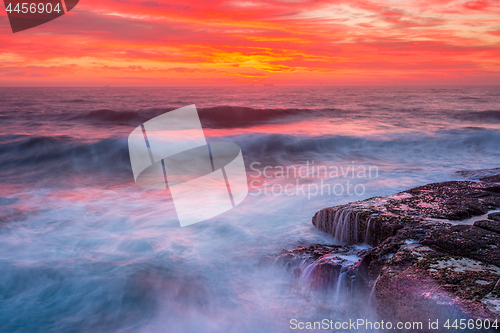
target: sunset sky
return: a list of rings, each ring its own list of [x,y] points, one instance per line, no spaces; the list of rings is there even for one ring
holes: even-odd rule
[[[179,1],[175,0],[80,0],[78,6],[66,15],[38,27],[13,34],[3,4],[0,10],[0,86],[99,86],[108,84],[120,86],[153,85],[232,85],[273,83],[277,85],[407,84],[500,84],[500,0],[471,1],[429,0],[340,0],[336,1],[272,0]]]

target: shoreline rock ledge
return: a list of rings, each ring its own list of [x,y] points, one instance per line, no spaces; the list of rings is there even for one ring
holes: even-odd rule
[[[500,185],[492,182],[451,181],[426,185],[384,197],[377,197],[344,205],[320,209],[312,219],[312,223],[320,230],[332,235],[337,243],[346,246],[365,243],[372,247],[361,251],[357,254],[361,258],[355,265],[356,269],[365,276],[376,298],[377,315],[382,319],[405,321],[451,320],[462,318],[500,320]]]

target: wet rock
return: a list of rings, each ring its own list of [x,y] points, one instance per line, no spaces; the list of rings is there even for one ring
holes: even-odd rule
[[[500,194],[490,191],[490,184],[466,181],[460,182],[455,181],[426,185],[385,197],[377,197],[354,203],[322,209],[313,216],[312,223],[319,229],[332,235],[339,244],[349,244],[366,243],[374,246],[389,237],[395,236],[398,231],[403,228],[417,228],[424,224],[435,224],[439,222],[434,220],[440,219],[444,222],[461,220],[484,214],[500,206]]]
[[[500,212],[498,212],[496,213],[488,214],[488,219],[496,221],[499,221],[500,223]]]
[[[363,289],[365,292],[368,285],[368,280],[359,270],[354,267],[357,259],[356,254],[359,250],[355,247],[349,246],[321,245],[320,244],[305,246],[298,246],[290,250],[285,249],[277,254],[267,256],[260,262],[280,266],[291,272],[294,278],[304,285],[314,289],[326,290],[337,286],[339,279],[349,280],[349,287],[361,292]],[[356,258],[353,262],[352,258]]]
[[[385,320],[414,320],[425,321],[429,319],[460,318],[487,318],[491,320],[499,319],[500,313],[492,304],[500,299],[499,295],[493,293],[496,284],[500,277],[500,268],[483,260],[475,260],[464,256],[454,255],[420,243],[406,242],[400,245],[399,249],[390,257],[386,256],[381,257],[376,255],[387,248],[388,243],[394,244],[394,240],[386,240],[381,247],[377,247],[363,259],[371,272],[372,281],[376,281],[374,287],[377,303],[377,309],[379,317]]]
[[[407,192],[413,195],[414,199],[417,203],[412,206],[416,208],[416,214],[428,218],[435,218],[453,220],[461,220],[484,214],[493,209],[500,207],[500,196],[491,192],[489,184],[470,182],[466,181],[462,182],[453,181],[440,183],[430,184],[412,189]]]
[[[376,295],[378,313],[381,318],[389,320],[414,321],[420,318],[424,323],[430,318],[479,318],[500,319],[500,293],[495,286],[500,287],[500,233],[496,232],[498,223],[491,218],[499,215],[490,214],[490,220],[476,221],[478,216],[486,215],[491,211],[500,208],[500,187],[489,182],[454,181],[426,185],[386,197],[378,197],[345,205],[322,209],[314,215],[312,222],[317,228],[332,235],[339,244],[368,243],[374,247],[357,253],[361,258],[352,268],[366,276]]]
[[[480,178],[481,181],[489,182],[493,182],[496,183],[500,182],[500,175],[493,175],[495,176],[491,176]]]
[[[497,233],[500,233],[500,221],[485,220],[482,220],[474,222],[474,226],[490,231]]]
[[[312,244],[314,245],[298,246],[290,250],[284,248],[279,254],[270,254],[261,258],[260,264],[275,264],[291,269],[297,268],[303,262],[311,263],[326,255],[334,254],[343,247],[336,245],[330,245]],[[339,251],[340,254],[343,251]]]
[[[388,268],[386,272],[380,276],[375,287],[377,299],[379,317],[389,320],[396,318],[402,320],[408,319],[425,322],[430,320],[449,318],[488,318],[492,321],[495,317],[487,304],[479,301],[490,293],[494,279],[498,278],[498,271],[483,271],[479,262],[479,267],[461,271],[452,266],[440,265],[452,259],[444,254],[435,252],[432,256],[420,259],[406,269],[399,271]]]
[[[312,287],[318,289],[324,289],[329,288],[334,286],[340,277],[343,267],[342,262],[333,258],[319,261],[316,264],[312,263],[308,269],[301,270],[301,275],[298,277],[303,277],[303,281],[307,279],[307,283]]]
[[[445,228],[437,228],[430,232],[426,238],[422,240],[422,244],[427,245],[453,255],[465,257],[480,260],[484,262],[500,266],[500,238],[500,234],[494,233],[474,226],[466,225],[458,225]]]

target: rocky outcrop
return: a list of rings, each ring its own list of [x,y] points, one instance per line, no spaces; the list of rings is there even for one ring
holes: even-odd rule
[[[421,320],[426,321],[430,318],[479,318],[500,319],[500,231],[497,213],[488,213],[500,208],[500,185],[488,182],[454,181],[426,185],[386,197],[378,197],[345,205],[322,209],[314,215],[312,222],[317,228],[332,235],[339,244],[367,243],[374,247],[358,254],[361,258],[356,267],[364,271],[373,287],[376,297],[378,314],[383,319],[407,321]]]
[[[496,213],[488,214],[488,219],[500,222],[500,212],[498,212]]]
[[[490,231],[497,233],[500,233],[500,223],[499,221],[485,220],[482,220],[474,222],[474,226]]]
[[[298,247],[273,256],[272,260],[292,270],[297,279],[307,278],[316,288],[328,288],[342,277],[350,279],[352,288],[365,291],[370,289],[376,299],[378,316],[383,320],[418,321],[426,322],[434,318],[464,318],[500,320],[500,186],[492,182],[468,181],[453,181],[426,185],[385,197],[377,197],[354,203],[322,209],[313,216],[312,222],[317,228],[332,235],[338,245],[317,245]],[[358,262],[345,262],[346,253],[357,254]],[[492,177],[489,172],[479,173],[478,178]],[[371,245],[361,248],[358,244],[362,243]]]
[[[416,227],[432,224],[437,225],[441,222],[461,220],[484,214],[500,206],[499,185],[473,182],[469,181],[459,182],[454,181],[427,185],[386,197],[376,197],[363,201],[322,209],[314,215],[312,222],[317,228],[332,235],[336,241],[342,244],[354,244],[363,242],[373,245],[378,245],[382,240],[395,235],[401,228]]]
[[[368,287],[368,282],[366,279],[366,274],[362,274],[356,267],[357,260],[353,260],[360,248],[353,246],[322,245],[317,244],[306,246],[298,246],[289,251],[285,249],[277,255],[270,255],[263,257],[260,264],[267,264],[271,262],[276,265],[281,266],[288,270],[293,272],[293,276],[300,283],[305,285],[309,288],[320,290],[337,289],[339,285],[346,282],[346,291],[350,293],[365,294]]]

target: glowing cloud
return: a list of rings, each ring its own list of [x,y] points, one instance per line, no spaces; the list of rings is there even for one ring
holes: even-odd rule
[[[65,16],[33,29],[14,34],[10,30],[6,13],[0,19],[0,84],[7,85],[227,85],[248,83],[305,84],[347,84],[393,83],[400,84],[464,83],[500,84],[500,39],[498,19],[500,12],[500,1],[413,0],[407,1],[384,0],[380,1],[277,1],[204,1],[198,0],[181,3],[172,0],[133,2],[113,0],[89,0],[81,3]]]

